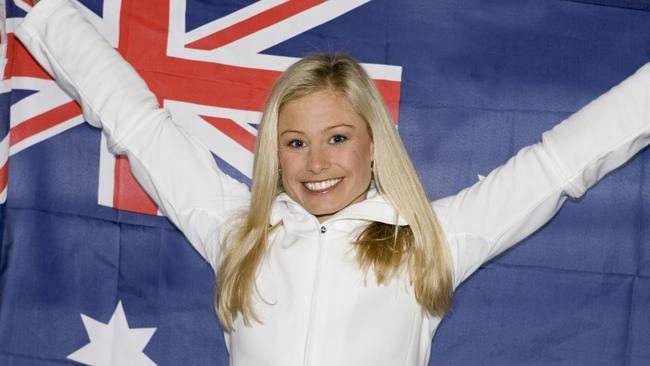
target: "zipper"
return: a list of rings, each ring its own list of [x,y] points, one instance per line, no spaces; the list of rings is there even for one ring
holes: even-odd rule
[[[313,329],[318,306],[318,295],[320,291],[319,287],[321,274],[321,270],[324,254],[323,256],[324,246],[322,243],[322,239],[327,231],[327,227],[321,224],[319,228],[318,241],[317,245],[318,245],[315,274],[312,289],[312,293],[310,305],[310,309],[308,319],[306,341],[305,339],[304,360],[303,365],[308,366],[310,362],[311,350],[312,347]]]

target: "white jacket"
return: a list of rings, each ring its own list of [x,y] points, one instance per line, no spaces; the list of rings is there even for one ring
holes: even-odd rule
[[[234,333],[226,334],[232,365],[387,365],[427,365],[432,337],[441,319],[423,314],[405,277],[377,287],[372,274],[368,275],[366,284],[357,265],[351,241],[366,224],[373,221],[395,224],[395,211],[379,194],[372,190],[365,201],[347,207],[322,224],[283,193],[274,202],[271,224],[282,222],[280,229],[270,238],[267,255],[259,270],[256,308],[263,322],[247,327],[237,320]],[[67,0],[45,0],[34,9],[15,33],[44,67],[81,103],[86,121],[104,128],[112,152],[128,155],[133,172],[163,212],[186,236],[199,253],[216,269],[219,262],[219,243],[233,213],[249,204],[248,188],[220,172],[208,150],[172,121],[167,111],[159,109],[156,99],[130,66],[96,33]],[[504,165],[496,169],[483,180],[455,195],[432,203],[441,222],[452,258],[455,284],[459,284],[483,263],[529,235],[552,217],[567,197],[579,197],[600,178],[626,161],[650,142],[650,66],[646,65],[634,75],[544,135],[541,143],[524,148]]]

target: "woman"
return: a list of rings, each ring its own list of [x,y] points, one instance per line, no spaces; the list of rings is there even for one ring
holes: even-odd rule
[[[134,174],[163,211],[218,273],[217,311],[225,330],[233,365],[264,365],[326,364],[427,365],[431,339],[445,311],[449,309],[452,290],[483,263],[533,232],[551,218],[567,197],[579,197],[602,176],[623,163],[650,142],[649,92],[650,70],[648,66],[543,136],[543,142],[526,148],[475,186],[430,205],[375,88],[358,64],[349,58],[320,56],[301,60],[280,77],[267,102],[258,137],[252,191],[219,172],[207,150],[173,123],[131,68],[99,37],[66,0],[47,0],[37,6],[15,33],[41,63],[82,105],[86,121],[104,129],[113,152],[128,155]],[[75,44],[74,48],[59,44],[63,41]]]

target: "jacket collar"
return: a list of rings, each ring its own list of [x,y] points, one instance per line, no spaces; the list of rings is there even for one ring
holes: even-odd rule
[[[359,220],[384,223],[394,225],[409,225],[402,217],[397,215],[395,208],[380,194],[372,184],[367,194],[365,200],[351,205],[338,212],[328,219],[324,224],[340,220]],[[303,224],[311,222],[318,227],[320,225],[316,217],[309,213],[298,203],[289,197],[286,193],[282,193],[276,198],[271,211],[270,224],[275,225],[282,222],[286,225],[290,222],[299,222]]]

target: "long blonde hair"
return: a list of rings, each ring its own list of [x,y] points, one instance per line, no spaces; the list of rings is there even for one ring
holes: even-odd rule
[[[269,234],[274,228],[269,225],[272,203],[282,190],[278,170],[278,118],[280,110],[289,102],[319,90],[332,90],[344,96],[369,126],[373,143],[374,179],[378,192],[393,205],[399,215],[409,224],[406,228],[378,223],[369,224],[355,242],[360,268],[365,271],[372,269],[379,284],[391,280],[405,264],[418,303],[430,314],[442,315],[451,307],[453,287],[450,262],[443,234],[420,181],[398,134],[394,123],[374,83],[355,60],[347,56],[320,54],[301,59],[286,70],[276,82],[267,100],[257,137],[253,173],[250,208],[227,238],[224,248],[224,258],[218,271],[215,303],[219,319],[225,331],[232,331],[234,320],[238,314],[242,316],[244,324],[250,325],[252,319],[257,320],[253,303],[256,274],[266,250]]]

